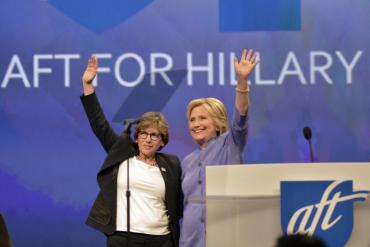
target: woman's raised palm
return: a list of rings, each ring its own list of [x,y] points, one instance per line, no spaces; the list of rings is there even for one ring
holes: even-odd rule
[[[241,58],[239,62],[235,56],[234,61],[234,66],[237,77],[244,80],[248,78],[250,74],[253,70],[255,66],[259,63],[259,60],[257,60],[257,54],[255,51],[253,55],[253,50],[249,50],[247,53],[247,50],[244,50]]]
[[[85,71],[83,75],[82,80],[85,83],[90,84],[96,76],[98,67],[97,60],[95,56],[91,56],[91,57],[88,61],[88,63]]]

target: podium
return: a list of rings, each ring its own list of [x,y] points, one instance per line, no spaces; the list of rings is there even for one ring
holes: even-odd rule
[[[206,198],[193,198],[191,203],[206,203],[207,221],[206,232],[207,247],[244,247],[248,246],[259,247],[273,247],[276,239],[282,232],[280,221],[280,181],[290,181],[353,180],[353,191],[362,190],[370,190],[370,163],[299,163],[295,164],[274,164],[240,165],[210,166],[206,167]],[[351,236],[346,245],[349,247],[370,246],[370,237],[368,233],[370,225],[370,199],[363,202],[354,202],[354,224]]]

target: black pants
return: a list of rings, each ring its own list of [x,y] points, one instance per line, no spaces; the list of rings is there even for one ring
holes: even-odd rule
[[[172,238],[171,239],[171,234],[163,235],[151,235],[139,233],[130,233],[130,237],[128,239],[128,234],[129,233],[125,232],[116,231],[115,233],[107,237],[107,247],[173,247]]]

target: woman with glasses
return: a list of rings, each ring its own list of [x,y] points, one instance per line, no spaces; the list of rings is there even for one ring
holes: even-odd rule
[[[205,167],[209,165],[222,164],[238,164],[243,163],[243,152],[247,137],[249,98],[249,91],[248,78],[258,62],[256,53],[253,54],[252,50],[244,50],[240,60],[234,57],[234,66],[237,78],[237,84],[235,90],[235,109],[232,119],[232,123],[229,127],[227,114],[225,106],[221,101],[215,98],[202,98],[193,100],[188,104],[187,111],[188,125],[191,136],[198,146],[195,150],[184,158],[182,162],[182,188],[184,195],[184,211],[181,229],[180,242],[181,247],[206,247],[206,209],[204,204],[194,203],[190,202],[191,197],[200,197],[205,196]]]
[[[110,126],[103,113],[92,85],[92,81],[96,75],[98,66],[96,58],[92,55],[82,78],[84,94],[80,97],[93,131],[108,154],[97,176],[100,190],[87,220],[87,224],[107,235],[107,247],[123,247],[127,246],[134,247],[148,246],[155,247],[177,247],[179,243],[179,233],[178,222],[182,215],[181,171],[179,159],[173,155],[157,152],[167,144],[169,139],[167,121],[160,112],[147,112],[142,115],[135,129],[134,136],[135,141],[131,139],[129,135],[117,135]],[[130,214],[127,213],[127,202],[129,202]],[[127,177],[127,166],[129,166],[129,183]],[[130,192],[127,192],[127,184],[129,184]]]

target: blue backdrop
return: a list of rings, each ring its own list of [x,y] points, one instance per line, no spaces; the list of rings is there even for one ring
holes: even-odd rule
[[[201,97],[217,97],[225,103],[231,116],[233,110],[235,81],[232,60],[233,54],[241,54],[243,48],[252,48],[258,51],[262,61],[250,78],[251,90],[250,129],[245,154],[245,163],[274,163],[305,162],[309,160],[307,141],[303,139],[302,128],[307,125],[312,128],[315,160],[326,162],[370,162],[370,74],[369,70],[370,58],[370,2],[366,0],[307,1],[295,0],[220,0],[216,1],[124,0],[48,0],[1,0],[0,14],[0,212],[4,214],[15,246],[104,246],[104,236],[84,225],[85,218],[97,192],[96,173],[106,155],[91,132],[79,99],[81,92],[81,77],[89,55],[96,54],[99,60],[100,71],[95,82],[96,90],[106,114],[117,131],[122,131],[122,119],[136,117],[148,110],[163,111],[170,123],[170,142],[164,151],[178,154],[182,158],[196,147],[188,133],[185,109],[190,99]]]

